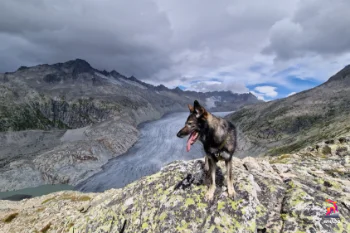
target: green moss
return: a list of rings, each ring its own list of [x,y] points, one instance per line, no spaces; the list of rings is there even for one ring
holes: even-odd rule
[[[256,221],[255,220],[250,223],[252,224],[249,224],[249,228],[251,231],[252,232],[256,232]]]
[[[164,212],[159,216],[159,220],[163,221],[167,216],[168,215]]]
[[[260,218],[265,216],[267,211],[268,210],[264,207],[266,206],[260,205],[259,204],[256,208],[257,216],[257,218]]]
[[[51,201],[55,199],[55,197],[51,197],[53,198],[49,198],[43,201],[42,204],[44,204]]]
[[[13,213],[12,213],[7,216],[3,219],[3,222],[8,223],[9,223],[18,216],[19,213],[17,212]]]
[[[69,229],[75,225],[73,224],[75,223],[71,222],[67,225],[68,230]]]
[[[280,215],[282,220],[285,221],[288,219],[288,215],[286,214],[282,214]]]
[[[200,208],[206,208],[209,206],[205,203],[202,203],[200,202],[196,205]]]
[[[194,200],[191,198],[187,198],[185,202],[186,207],[187,206],[196,204],[195,203]]]
[[[339,189],[343,188],[342,187],[338,182],[330,180],[326,180],[332,185],[332,188]]]
[[[38,208],[36,211],[36,212],[40,212],[46,209],[44,208],[46,207],[40,207],[42,208]]]
[[[233,210],[238,210],[239,209],[239,205],[242,201],[243,200],[235,201],[231,200],[231,206]]]
[[[296,186],[295,182],[292,180],[288,182],[288,189],[294,189]]]
[[[49,230],[51,226],[51,222],[48,223],[48,224],[43,227],[40,231],[41,233],[45,233]]]
[[[91,200],[91,197],[85,195],[79,196],[78,196],[74,194],[65,194],[59,199],[66,200],[70,200],[74,202],[84,201],[88,201]]]
[[[242,225],[239,223],[241,222],[239,222],[234,218],[232,219],[233,225],[233,229],[237,230],[234,232],[238,232],[237,229],[242,228]]]
[[[224,208],[225,204],[225,202],[219,201],[218,202],[217,211],[219,211]]]
[[[215,229],[215,225],[213,225],[208,229],[207,233],[212,233],[214,230]]]
[[[350,232],[350,223],[347,224],[346,232]]]
[[[181,220],[181,225],[176,227],[176,229],[180,232],[190,232],[188,229],[188,224],[185,220]]]
[[[304,147],[308,144],[308,142],[304,140],[299,140],[301,141],[298,141],[288,145],[280,147],[276,147],[274,148],[269,150],[266,154],[267,155],[274,156],[282,154],[287,154],[292,153],[303,148]]]
[[[339,221],[337,224],[337,229],[335,229],[336,232],[343,233],[344,231],[343,223],[345,219],[342,219],[342,221]]]
[[[295,206],[299,204],[300,203],[304,202],[304,199],[308,194],[301,189],[299,187],[298,189],[294,189],[296,190],[292,193],[292,197],[291,195],[289,202],[290,201],[291,206]]]
[[[272,159],[271,162],[273,164],[277,163],[281,163],[283,164],[288,162],[291,157],[291,155],[289,154],[283,154],[277,157]]]
[[[324,180],[320,178],[316,178],[314,181],[319,184],[323,184],[322,185],[324,184]]]
[[[225,232],[225,230],[219,225],[215,227],[220,231],[218,232]]]
[[[149,223],[145,222],[142,224],[142,229],[147,229],[149,225],[147,224]]]
[[[328,155],[331,154],[331,148],[329,146],[325,146],[324,148],[323,146],[322,152],[324,155]]]

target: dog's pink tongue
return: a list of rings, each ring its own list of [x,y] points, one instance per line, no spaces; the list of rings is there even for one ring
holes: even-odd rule
[[[189,152],[191,147],[191,142],[192,144],[195,134],[196,133],[191,133],[191,134],[188,139],[187,142],[187,148],[186,146],[187,152]]]
[[[187,152],[189,152],[191,147],[191,143],[189,139],[187,142],[187,148],[186,146]]]

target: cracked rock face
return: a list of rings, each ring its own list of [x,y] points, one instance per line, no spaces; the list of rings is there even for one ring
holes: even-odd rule
[[[122,228],[126,232],[289,232],[350,232],[350,196],[349,192],[350,182],[350,155],[348,151],[350,142],[337,139],[330,143],[322,143],[305,149],[295,154],[286,154],[271,158],[255,158],[233,159],[233,169],[234,185],[237,195],[235,201],[227,197],[224,177],[226,173],[224,163],[218,163],[217,178],[217,188],[213,202],[206,202],[204,198],[207,187],[207,175],[204,171],[204,160],[176,161],[163,168],[159,173],[146,177],[134,182],[122,189],[112,189],[99,194],[71,192],[61,192],[18,202],[0,201],[0,232],[34,232],[48,227],[48,232],[86,232],[120,232]],[[324,218],[327,208],[332,206],[325,199],[337,200],[339,219]],[[339,147],[344,152],[339,156]]]

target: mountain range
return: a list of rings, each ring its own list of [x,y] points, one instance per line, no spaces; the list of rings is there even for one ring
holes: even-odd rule
[[[164,114],[172,112],[188,111],[187,104],[192,103],[196,99],[212,111],[234,111],[245,105],[260,102],[252,93],[240,94],[235,94],[229,91],[215,91],[206,93],[190,91],[183,91],[179,88],[170,89],[162,85],[154,86],[141,81],[134,77],[127,77],[114,70],[110,72],[97,70],[87,62],[81,59],[71,61],[50,65],[46,64],[30,67],[20,67],[17,71],[0,74],[0,191],[17,189],[45,184],[65,183],[73,185],[99,171],[108,160],[125,152],[136,142],[138,135],[137,125],[143,122],[160,118]]]
[[[31,67],[20,67],[16,72],[0,74],[0,131],[33,129],[76,128],[105,120],[113,116],[123,115],[131,117],[131,121],[136,124],[149,119],[153,120],[154,116],[143,116],[142,109],[153,108],[153,113],[146,113],[161,115],[168,112],[185,111],[187,104],[196,99],[202,102],[212,111],[233,111],[244,105],[258,102],[257,98],[251,93],[241,94],[235,94],[230,91],[217,91],[204,93],[191,91],[183,91],[179,88],[169,89],[163,85],[154,86],[141,81],[132,76],[128,78],[115,71],[100,71],[91,67],[89,63],[80,59],[49,65],[42,65]]]

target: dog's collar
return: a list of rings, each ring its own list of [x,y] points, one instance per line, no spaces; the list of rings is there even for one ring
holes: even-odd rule
[[[225,145],[227,141],[229,135],[226,135],[226,136],[224,140],[219,147],[219,150],[221,150]]]
[[[225,145],[227,141],[229,135],[227,135],[224,140],[220,145],[218,148],[218,152],[214,155],[218,158],[222,156],[221,155],[222,150],[221,152],[222,149]]]

